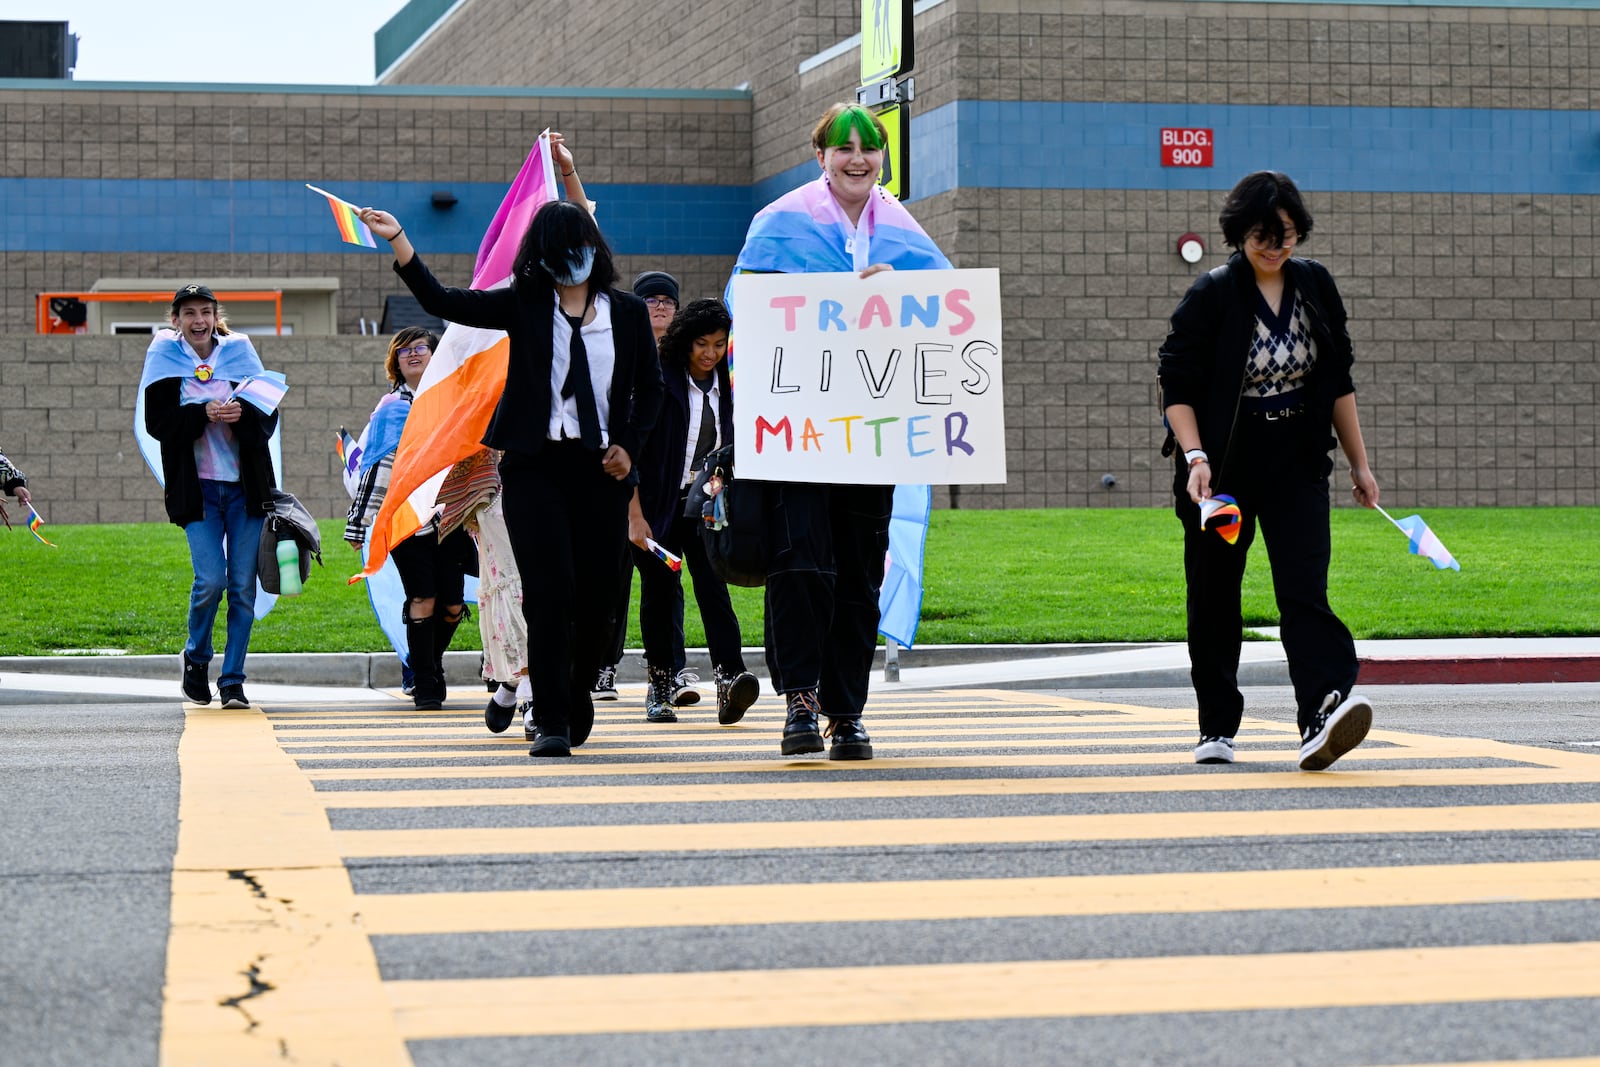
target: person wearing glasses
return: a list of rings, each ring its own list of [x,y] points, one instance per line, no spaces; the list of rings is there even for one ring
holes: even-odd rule
[[[1248,552],[1258,527],[1266,543],[1301,735],[1300,768],[1322,770],[1362,741],[1372,724],[1372,704],[1353,692],[1359,670],[1353,639],[1328,602],[1330,482],[1334,433],[1345,456],[1356,502],[1370,509],[1379,503],[1379,490],[1364,447],[1351,374],[1353,355],[1345,308],[1331,273],[1318,262],[1294,256],[1312,232],[1313,220],[1294,182],[1282,172],[1260,171],[1244,177],[1227,196],[1218,219],[1226,242],[1234,251],[1226,263],[1200,276],[1178,304],[1160,352],[1158,377],[1174,463],[1175,512],[1184,530],[1188,645],[1201,734],[1194,756],[1197,763],[1231,764],[1244,704],[1236,681],[1242,635],[1240,592]],[[1218,493],[1234,497],[1241,516],[1236,544],[1202,527],[1200,504]]]
[[[617,701],[616,676],[623,656],[635,563],[632,552],[624,556],[619,577],[614,626],[610,637],[608,662],[599,671],[592,692],[593,700]],[[645,271],[634,277],[631,290],[645,302],[652,333],[659,348],[679,308],[680,292],[678,280],[666,271]],[[670,697],[670,706],[687,706],[698,702],[700,694],[695,685],[698,675],[687,669],[681,652],[673,669]],[[637,494],[634,503],[637,508]]]
[[[441,539],[438,516],[396,545],[391,553],[406,595],[402,618],[408,649],[408,663],[414,677],[413,700],[417,710],[440,710],[447,695],[443,667],[444,655],[465,613],[464,597],[465,575],[477,571],[476,549],[468,533],[458,526]],[[439,339],[424,327],[406,327],[393,336],[385,362],[385,370],[392,387],[380,400],[370,419],[358,471],[359,485],[347,517],[344,540],[359,552],[386,495],[394,455],[418,387]]]

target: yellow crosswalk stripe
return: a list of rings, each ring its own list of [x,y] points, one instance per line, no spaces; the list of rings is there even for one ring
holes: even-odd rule
[[[1540,768],[1443,768],[1423,771],[1348,772],[1319,777],[1296,771],[1258,773],[1246,776],[1196,773],[1138,776],[1002,778],[876,779],[837,781],[806,781],[643,786],[610,785],[323,791],[317,797],[330,809],[419,808],[753,802],[974,796],[1003,797],[1114,793],[1252,792],[1274,790],[1363,789],[1578,784],[1595,782],[1595,775]]]
[[[1600,997],[1600,942],[1180,957],[696,972],[690,981],[677,973],[385,982],[399,1029],[408,1041],[457,1037],[660,1032],[981,1020],[1565,999]],[[804,991],[847,989],[851,995],[828,998],[826,1012]]]
[[[1576,803],[1398,808],[1308,809],[947,818],[518,827],[334,831],[335,846],[346,859],[409,856],[804,849],[1126,840],[1209,839],[1375,833],[1393,834],[1600,829],[1600,803]]]
[[[1093,876],[739,885],[654,886],[647,888],[528,891],[365,894],[360,897],[363,923],[372,935],[820,923],[829,915],[848,915],[851,922],[935,921],[964,919],[1344,908],[1402,907],[1593,899],[1600,897],[1600,860],[1551,862]]]

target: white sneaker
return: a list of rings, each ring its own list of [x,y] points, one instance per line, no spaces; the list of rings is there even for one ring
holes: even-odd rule
[[[1371,701],[1361,695],[1351,695],[1342,699],[1340,691],[1331,691],[1311,722],[1302,728],[1302,744],[1299,756],[1299,767],[1303,770],[1323,770],[1361,743],[1371,727],[1373,712]]]
[[[1230,764],[1234,761],[1235,743],[1233,738],[1207,735],[1201,737],[1193,755],[1197,764]]]

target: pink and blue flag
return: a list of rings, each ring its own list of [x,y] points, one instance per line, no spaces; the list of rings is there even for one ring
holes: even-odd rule
[[[1460,572],[1460,564],[1427,525],[1420,515],[1415,514],[1396,520],[1379,506],[1378,511],[1405,534],[1409,541],[1409,552],[1429,559],[1437,569],[1450,569]]]
[[[240,382],[231,393],[227,400],[241,399],[246,400],[263,413],[270,415],[277,409],[288,389],[286,378],[281,372],[263,371],[250,375]]]

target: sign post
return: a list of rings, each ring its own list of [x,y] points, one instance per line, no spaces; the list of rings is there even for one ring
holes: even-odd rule
[[[914,99],[914,78],[896,79],[912,70],[914,65],[913,0],[862,0],[862,19],[860,73],[861,82],[857,90],[857,102],[871,109],[890,134],[879,184],[901,201],[909,197],[910,102]]]

